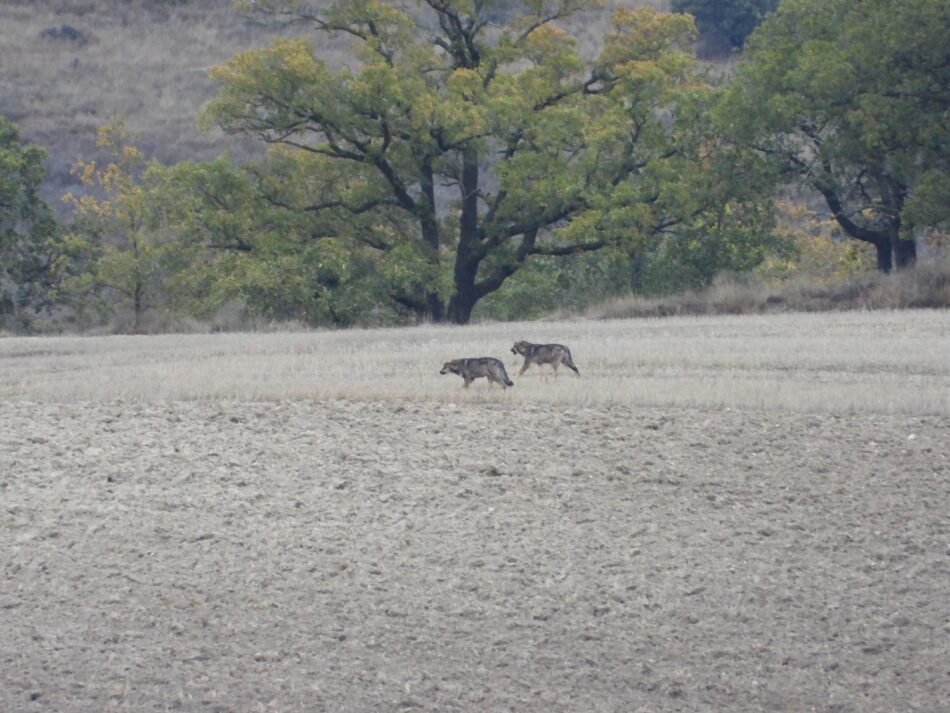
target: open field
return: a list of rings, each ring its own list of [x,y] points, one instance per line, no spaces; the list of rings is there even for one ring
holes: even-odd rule
[[[28,338],[0,339],[0,398],[7,400],[87,402],[193,400],[434,400],[443,402],[508,404],[515,408],[531,403],[606,407],[620,404],[635,407],[753,408],[774,411],[950,415],[950,314],[946,311],[899,311],[600,321],[588,320],[300,333]],[[502,357],[513,374],[522,360],[510,354],[511,343],[522,337],[535,342],[562,341],[571,346],[584,379],[562,374],[557,383],[532,371],[513,391],[493,393],[480,380],[466,394],[458,377],[437,377],[442,362],[465,355]]]
[[[336,332],[129,337],[0,338],[0,710],[21,711],[608,711],[940,711],[950,699],[950,446],[950,314],[921,311],[615,321],[574,321]],[[527,374],[506,391],[437,374],[443,361],[463,356],[497,355],[514,375],[521,362],[507,349],[519,338],[570,344],[582,377]]]

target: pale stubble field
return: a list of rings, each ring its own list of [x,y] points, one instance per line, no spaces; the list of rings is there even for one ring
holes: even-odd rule
[[[950,701],[950,445],[950,314],[921,311],[615,321],[586,320],[338,332],[0,339],[0,711],[269,711],[939,711]],[[462,356],[502,357],[513,376],[521,364],[509,346],[521,339],[568,343],[583,377],[526,374],[507,391],[437,373],[443,361]]]

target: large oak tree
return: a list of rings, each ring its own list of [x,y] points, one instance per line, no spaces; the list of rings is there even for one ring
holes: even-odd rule
[[[686,50],[695,31],[690,17],[642,9],[617,11],[613,28],[596,57],[586,59],[559,23],[587,3],[570,0],[521,2],[528,14],[498,25],[500,3],[485,0],[420,0],[409,10],[376,0],[345,0],[336,3],[256,2],[256,6],[294,23],[307,23],[317,32],[348,36],[355,42],[356,62],[335,67],[319,56],[318,44],[304,38],[282,38],[268,48],[243,52],[212,72],[221,89],[206,111],[205,119],[229,132],[254,135],[299,157],[302,190],[261,181],[273,203],[335,223],[348,214],[359,231],[352,238],[411,266],[426,287],[400,299],[415,302],[417,313],[436,321],[467,322],[477,301],[496,290],[534,255],[569,255],[623,242],[638,245],[663,232],[690,224],[712,207],[719,222],[741,213],[728,210],[730,181],[711,178],[711,140],[701,132],[700,105],[709,90],[695,78],[693,60]]]
[[[820,192],[835,219],[848,236],[874,246],[880,271],[912,264],[916,257],[914,231],[946,223],[950,215],[950,46],[947,29],[950,25],[950,4],[944,0],[785,0],[750,37],[738,74],[720,110],[729,127],[745,141],[776,159],[785,174]]]

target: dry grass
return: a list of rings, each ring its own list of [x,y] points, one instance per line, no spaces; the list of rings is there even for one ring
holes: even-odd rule
[[[395,329],[257,334],[9,338],[0,340],[0,399],[45,402],[205,400],[426,400],[460,404],[501,401],[525,404],[561,404],[576,407],[611,405],[749,409],[825,413],[950,414],[950,327],[946,312],[921,310],[906,312],[859,312],[757,316],[684,317],[651,320],[573,321]],[[464,356],[498,356],[513,375],[522,361],[508,352],[513,341],[522,338],[537,342],[559,341],[570,345],[583,377],[541,375],[532,369],[509,390],[489,389],[482,379],[465,392],[458,377],[437,375],[443,361]]]
[[[766,314],[796,311],[812,312],[854,310],[950,309],[950,264],[945,259],[921,263],[913,269],[887,274],[876,272],[862,273],[843,280],[829,281],[810,276],[772,285],[754,276],[720,279],[707,289],[658,298],[624,297],[608,301],[587,311],[586,316],[601,319],[722,314]]]
[[[261,149],[256,143],[231,139],[217,132],[202,134],[196,126],[197,113],[215,91],[207,70],[245,48],[267,45],[277,32],[235,11],[233,0],[206,0],[178,3],[133,0],[119,3],[100,0],[8,0],[0,4],[0,44],[3,48],[0,84],[10,88],[0,96],[0,110],[20,125],[21,136],[49,151],[47,199],[53,201],[77,184],[69,172],[76,159],[96,157],[96,128],[113,115],[122,115],[145,153],[169,164],[188,159],[209,159],[228,149],[241,158]],[[43,36],[45,30],[58,30],[67,25],[82,34],[79,40]],[[345,44],[341,41],[326,45],[331,52]]]

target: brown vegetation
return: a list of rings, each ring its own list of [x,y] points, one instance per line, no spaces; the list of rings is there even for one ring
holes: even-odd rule
[[[195,124],[197,113],[214,91],[207,70],[245,47],[266,44],[274,32],[236,12],[232,0],[178,3],[137,0],[118,3],[99,0],[9,0],[0,5],[0,46],[4,47],[0,73],[0,85],[8,88],[0,97],[0,110],[20,126],[22,138],[42,146],[49,154],[46,198],[58,209],[58,197],[78,182],[69,172],[76,159],[96,157],[96,128],[113,115],[123,116],[145,154],[169,163],[187,159],[208,159],[228,149],[239,155],[255,150],[254,145],[239,143],[220,134],[201,134]]]
[[[855,310],[940,309],[950,308],[950,265],[945,261],[920,263],[913,268],[894,273],[862,272],[840,280],[826,281],[809,276],[773,283],[756,276],[723,276],[707,289],[663,297],[629,297],[614,299],[587,311],[587,316],[602,319],[683,315],[764,314],[783,312],[813,312]]]

